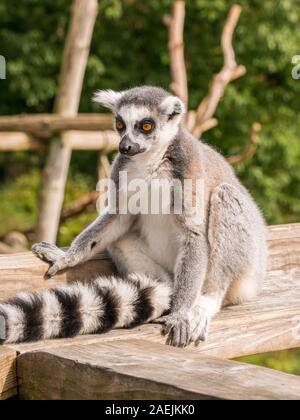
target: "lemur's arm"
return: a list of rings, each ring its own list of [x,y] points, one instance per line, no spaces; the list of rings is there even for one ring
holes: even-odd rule
[[[203,234],[198,235],[193,232],[188,232],[186,240],[183,249],[182,254],[180,255],[175,268],[175,278],[174,297],[172,303],[172,313],[184,312],[192,307],[200,293],[204,283],[207,269],[208,259],[208,250],[207,239]]]
[[[104,212],[73,241],[68,251],[64,252],[55,246],[44,242],[33,246],[32,250],[37,257],[49,263],[50,267],[45,276],[47,278],[51,278],[58,272],[67,268],[73,267],[82,263],[90,259],[96,254],[105,250],[109,245],[113,243],[125,234],[130,229],[133,219],[130,215],[114,215]]]
[[[171,310],[170,314],[157,321],[164,324],[163,333],[168,336],[167,344],[178,346],[184,346],[188,344],[192,333],[190,320],[192,319],[194,308],[201,294],[206,275],[208,262],[208,251],[207,236],[203,233],[199,234],[189,231],[187,235],[182,254],[179,257],[175,270],[175,283]]]

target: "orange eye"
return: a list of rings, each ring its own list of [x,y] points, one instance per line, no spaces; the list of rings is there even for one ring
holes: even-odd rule
[[[150,132],[151,131],[153,127],[152,124],[148,123],[145,124],[144,123],[142,127],[143,131],[148,132]]]
[[[116,126],[117,130],[121,131],[122,130],[125,128],[125,124],[121,121],[117,121],[116,124]]]

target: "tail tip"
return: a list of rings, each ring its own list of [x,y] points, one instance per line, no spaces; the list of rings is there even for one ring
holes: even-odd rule
[[[5,343],[7,338],[6,335],[7,328],[6,327],[6,318],[2,315],[0,313],[0,345]]]

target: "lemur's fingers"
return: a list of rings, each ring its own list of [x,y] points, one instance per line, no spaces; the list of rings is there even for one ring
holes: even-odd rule
[[[189,320],[187,317],[179,314],[174,314],[159,318],[156,322],[161,321],[159,322],[164,323],[162,330],[162,335],[167,335],[166,344],[177,347],[184,347],[188,345],[190,340],[191,332],[191,328]]]
[[[32,246],[32,252],[40,259],[45,262],[52,264],[54,263],[65,255],[64,251],[63,251],[56,246],[45,242],[41,242],[43,243],[39,243]]]
[[[181,319],[183,320],[178,320],[176,324],[173,326],[172,330],[172,334],[171,345],[177,347],[185,347],[189,344],[190,334],[190,325],[188,320],[186,319]]]
[[[168,318],[168,316],[166,315],[152,321],[151,323],[156,324],[161,324],[159,325],[165,324]]]
[[[67,268],[69,266],[64,258],[61,258],[60,260],[49,267],[48,271],[46,272],[44,276],[45,280],[48,280],[55,276],[57,273]]]

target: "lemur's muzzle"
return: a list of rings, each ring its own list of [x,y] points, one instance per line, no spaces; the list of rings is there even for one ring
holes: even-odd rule
[[[119,146],[119,149],[120,153],[126,155],[130,156],[134,156],[142,152],[140,145],[131,141],[131,139],[127,136],[125,136],[122,140]]]

